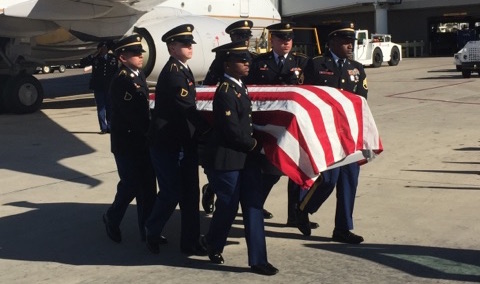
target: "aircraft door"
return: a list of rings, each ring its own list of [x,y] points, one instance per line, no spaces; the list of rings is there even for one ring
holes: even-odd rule
[[[249,1],[251,0],[240,0],[240,16],[243,17],[249,17]]]

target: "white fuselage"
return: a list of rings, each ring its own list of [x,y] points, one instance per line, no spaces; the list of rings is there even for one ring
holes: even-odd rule
[[[19,50],[33,60],[59,61],[86,53],[92,52],[83,45],[72,45],[71,53],[65,52],[58,52],[58,45],[63,45],[63,51],[69,44],[55,42],[38,44],[35,37],[64,30],[68,31],[83,41],[92,42],[108,39],[116,39],[133,32],[142,31],[144,36],[150,36],[152,40],[144,44],[149,44],[146,57],[151,60],[149,81],[154,82],[169,56],[161,37],[166,31],[180,24],[189,23],[195,25],[194,36],[197,43],[194,47],[194,56],[190,64],[197,80],[202,80],[214,58],[211,49],[231,40],[224,30],[228,24],[243,18],[254,21],[253,37],[259,37],[264,27],[280,21],[280,16],[270,0],[103,0],[62,0],[62,4],[58,5],[58,0],[0,0],[0,38],[11,38],[7,48],[7,56],[13,63],[21,55]],[[24,48],[27,44],[31,49]],[[17,48],[21,44],[22,48]]]

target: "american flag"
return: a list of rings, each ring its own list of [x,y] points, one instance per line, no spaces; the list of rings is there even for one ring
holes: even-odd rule
[[[247,89],[252,102],[254,127],[261,135],[263,143],[263,150],[268,160],[292,180],[304,188],[310,188],[322,171],[344,164],[354,162],[365,162],[381,152],[383,148],[375,122],[365,99],[357,95],[344,91],[335,88],[303,85],[304,86],[252,86]],[[216,88],[212,87],[197,88],[197,108],[202,111],[212,111],[213,107],[212,101]]]

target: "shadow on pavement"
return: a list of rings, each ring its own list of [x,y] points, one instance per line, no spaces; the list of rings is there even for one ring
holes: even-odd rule
[[[418,277],[433,279],[470,282],[480,282],[480,250],[453,249],[438,247],[432,247],[408,245],[380,244],[364,244],[358,245],[336,244],[307,244],[306,246],[311,248],[324,250],[336,253],[348,255],[371,261]]]
[[[4,115],[0,117],[0,126],[2,130],[2,147],[0,147],[0,169],[7,169],[12,171],[49,177],[61,180],[66,180],[88,185],[92,187],[99,185],[101,181],[86,174],[65,166],[60,163],[61,160],[78,156],[89,154],[96,151],[91,147],[41,112],[37,112],[26,115]]]
[[[110,205],[104,204],[58,203],[47,203],[37,204],[24,201],[5,204],[1,205],[32,209],[20,214],[0,218],[0,258],[5,259],[29,261],[44,261],[75,265],[101,265],[130,266],[161,265],[233,272],[250,272],[247,263],[247,253],[245,249],[245,267],[238,267],[226,265],[213,265],[207,257],[189,257],[180,253],[179,242],[180,212],[175,211],[166,226],[165,233],[169,243],[160,247],[161,251],[159,255],[153,255],[147,249],[145,243],[141,242],[137,223],[135,205],[130,205],[121,226],[122,234],[122,244],[115,243],[107,237],[102,219],[102,215]],[[202,216],[202,228],[208,228],[208,218]],[[228,245],[235,245],[235,242],[229,242]],[[241,234],[237,231],[236,236]]]

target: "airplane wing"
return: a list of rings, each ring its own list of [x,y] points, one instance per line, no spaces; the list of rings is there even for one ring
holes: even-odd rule
[[[7,79],[2,93],[0,89],[0,109],[20,113],[33,112],[39,108],[43,99],[43,90],[39,81],[32,75],[38,67],[54,62],[62,62],[79,59],[90,53],[95,42],[118,39],[127,34],[135,32],[142,36],[145,53],[143,70],[148,77],[149,82],[154,83],[169,56],[166,45],[161,40],[163,34],[178,25],[188,23],[195,27],[194,36],[196,41],[194,58],[190,61],[189,65],[198,81],[202,81],[215,55],[210,50],[231,40],[225,32],[225,28],[234,21],[248,19],[253,21],[256,27],[261,28],[280,21],[280,16],[271,0],[221,0],[73,0],[0,0],[0,75],[5,74]],[[73,41],[69,34],[74,36]]]
[[[2,28],[0,31],[0,36],[7,37],[29,37],[46,33],[62,27],[69,31],[82,40],[87,41],[97,41],[101,39],[112,38],[117,38],[123,36],[140,17],[165,0],[20,0],[15,2],[7,0],[0,0],[0,24]]]
[[[167,0],[18,0],[14,2],[10,0],[0,0],[0,14],[13,17],[48,20],[75,20],[99,18],[108,15],[127,15],[147,12],[151,10],[156,6]]]

